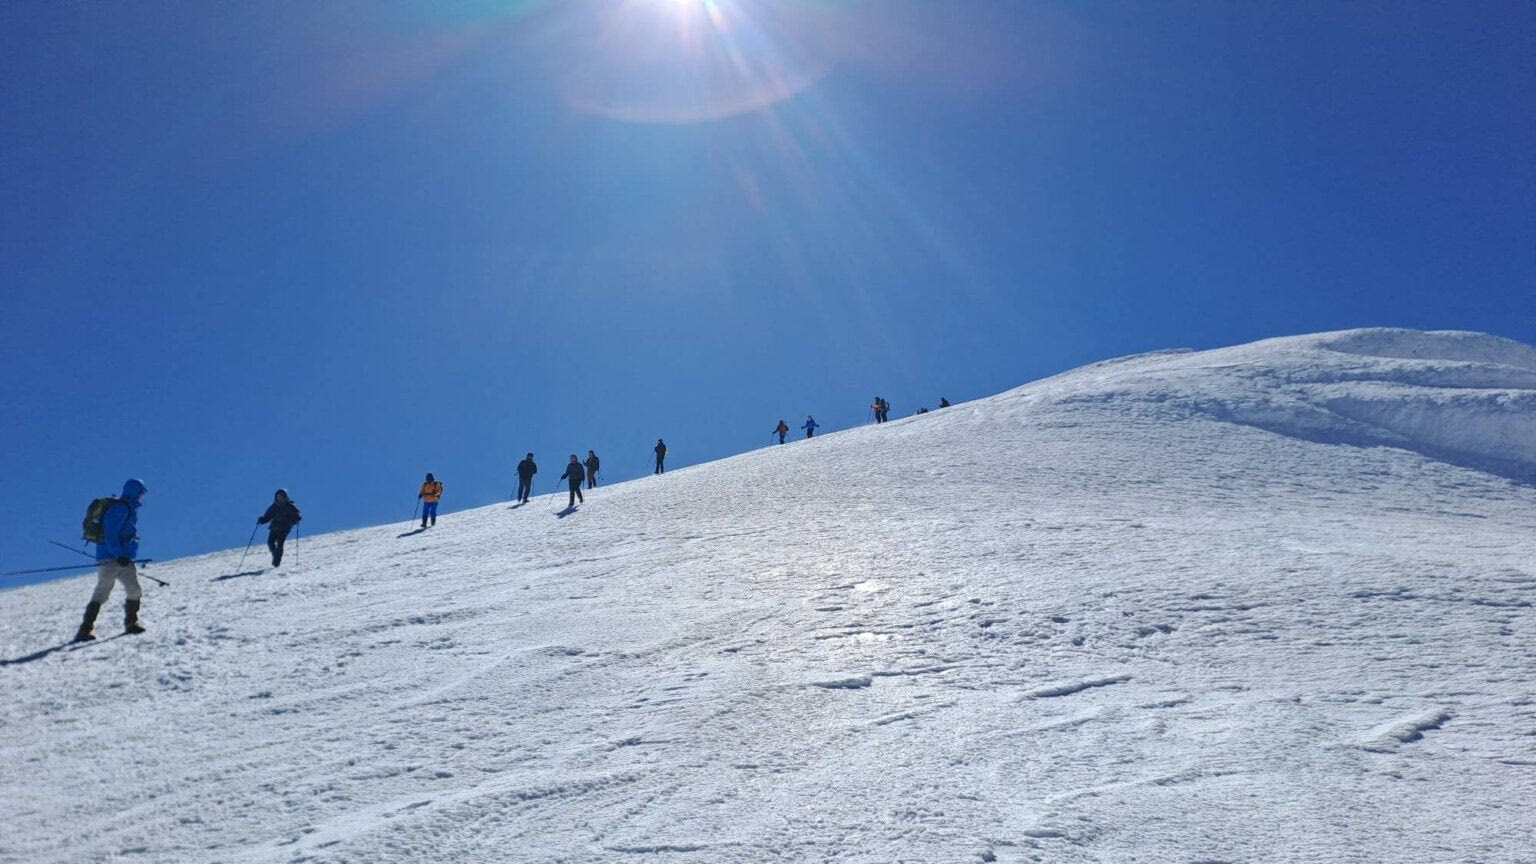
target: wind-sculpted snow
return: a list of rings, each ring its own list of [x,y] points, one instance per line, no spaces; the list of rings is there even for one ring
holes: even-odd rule
[[[1536,795],[1536,487],[1517,481],[1531,410],[1529,349],[1478,335],[1361,331],[1277,340],[1213,352],[1166,352],[1101,363],[981,401],[596,490],[578,511],[557,519],[563,499],[449,514],[424,533],[388,526],[301,540],[282,570],[238,573],[239,550],[159,566],[142,613],[150,633],[50,652],[72,632],[90,589],[85,578],[8,591],[0,616],[2,862],[851,862],[1536,861],[1527,812]],[[120,594],[99,625],[110,634]]]
[[[1151,354],[1091,367],[1052,380],[1043,392],[1076,403],[1110,402],[1120,411],[1130,402],[1166,417],[1202,416],[1323,443],[1397,447],[1526,482],[1536,482],[1536,348],[1483,334],[1378,329],[1278,339],[1218,351]],[[1085,392],[1079,385],[1089,375],[1099,385]]]
[[[1319,346],[1329,350],[1377,358],[1391,358],[1468,363],[1522,369],[1536,373],[1536,348],[1515,341],[1474,332],[1456,331],[1425,332],[1409,330],[1380,328],[1348,331],[1317,337]]]

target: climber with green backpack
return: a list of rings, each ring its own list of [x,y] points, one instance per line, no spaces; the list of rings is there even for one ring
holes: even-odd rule
[[[138,582],[135,560],[138,550],[137,513],[147,492],[145,485],[137,479],[130,479],[124,483],[121,497],[92,500],[82,527],[84,539],[97,544],[98,581],[75,638],[77,642],[94,640],[94,623],[102,605],[109,597],[116,582],[122,581],[126,591],[124,631],[128,634],[144,633],[144,628],[137,622],[142,591]]]

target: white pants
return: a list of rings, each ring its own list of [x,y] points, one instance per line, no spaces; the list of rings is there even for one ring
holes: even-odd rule
[[[124,583],[128,600],[139,600],[143,594],[137,578],[135,565],[131,563],[125,566],[117,564],[114,560],[105,560],[98,563],[98,581],[90,602],[104,604],[109,597],[117,580]]]

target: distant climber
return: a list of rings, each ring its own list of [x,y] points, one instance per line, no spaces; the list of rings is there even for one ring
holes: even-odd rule
[[[573,508],[579,502],[584,503],[581,489],[582,483],[585,478],[585,470],[576,454],[571,454],[565,473],[559,478],[567,480],[570,493],[568,507]]]
[[[815,429],[819,426],[811,415],[807,415],[807,419],[805,423],[802,427],[805,430],[807,439],[812,438],[814,435]]]
[[[290,498],[286,489],[278,489],[274,494],[274,501],[257,521],[258,525],[270,523],[268,545],[274,567],[279,567],[284,553],[284,544],[293,527],[302,520],[300,511]]]
[[[422,503],[422,528],[428,528],[430,515],[430,525],[434,526],[440,500],[443,493],[443,484],[435,479],[432,473],[428,472],[419,490],[418,497]]]
[[[874,403],[870,406],[873,410],[876,423],[883,423],[888,420],[889,408],[889,404],[883,397],[877,396],[874,399]]]
[[[778,436],[780,445],[785,444],[785,438],[789,430],[789,428],[784,420],[781,419],[773,432]]]
[[[104,509],[98,510],[94,501],[87,517],[100,513],[99,534],[94,536],[88,531],[86,539],[94,539],[97,546],[98,580],[74,640],[80,642],[94,640],[94,623],[102,605],[109,598],[115,583],[121,580],[126,590],[124,633],[129,634],[144,633],[144,628],[137,622],[142,592],[137,577],[135,558],[138,552],[137,515],[148,488],[138,479],[129,479],[124,484],[121,496],[116,499],[99,499]]]
[[[595,488],[597,481],[597,476],[600,465],[600,460],[593,450],[589,449],[587,458],[584,463],[586,471],[587,487],[589,490]]]
[[[943,408],[950,407],[950,403],[947,398],[941,397],[939,404],[939,408]]]
[[[655,454],[655,467],[654,474],[659,474],[664,473],[664,462],[667,452],[667,448],[663,440],[659,438],[653,450]]]
[[[531,492],[533,476],[537,473],[537,467],[534,461],[534,454],[530,452],[517,466],[517,471],[519,478],[519,483],[516,497],[519,503],[527,503]]]

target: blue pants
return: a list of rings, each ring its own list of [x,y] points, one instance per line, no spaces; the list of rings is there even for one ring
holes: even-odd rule
[[[435,525],[435,521],[439,502],[423,502],[422,513],[422,523],[423,527],[427,526],[429,516],[431,520],[431,524]]]

